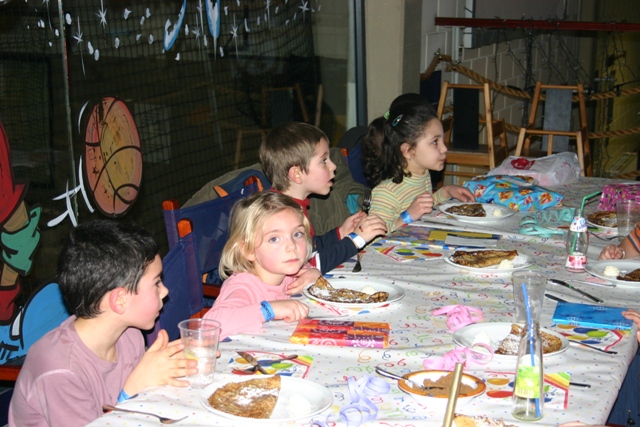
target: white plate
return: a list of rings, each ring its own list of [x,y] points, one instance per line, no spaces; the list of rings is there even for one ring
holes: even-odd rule
[[[513,268],[498,269],[496,264],[496,266],[492,266],[481,268],[465,266],[454,263],[449,257],[445,257],[444,260],[447,264],[473,272],[480,273],[506,273],[515,271],[523,269],[528,267],[533,264],[533,258],[526,254],[520,254],[512,260]],[[475,252],[471,250],[467,252]]]
[[[241,421],[245,423],[258,424],[278,424],[291,421],[302,420],[309,418],[329,408],[333,402],[333,395],[327,388],[317,383],[307,380],[299,378],[285,376],[281,376],[281,388],[276,406],[270,419],[258,419],[235,416],[216,409],[209,404],[208,399],[219,387],[231,382],[241,382],[256,378],[234,378],[226,381],[216,382],[203,389],[200,395],[200,402],[206,409],[216,414],[224,417]],[[308,413],[300,414],[293,416],[289,413],[289,401],[291,397],[296,395],[304,397],[309,404],[309,409]]]
[[[387,292],[389,295],[387,301],[376,303],[349,303],[328,301],[315,297],[308,292],[308,288],[313,285],[308,286],[303,290],[303,294],[310,299],[314,300],[326,305],[344,308],[356,308],[360,309],[380,307],[397,301],[403,298],[405,294],[404,289],[399,286],[392,284],[387,284],[381,282],[350,278],[342,279],[334,277],[328,280],[332,287],[336,289],[345,288],[357,291],[361,291],[365,287],[372,287],[377,292]]]
[[[616,227],[609,227],[597,224],[592,222],[588,219],[588,214],[586,220],[586,221],[588,225],[593,226],[591,227],[596,227],[602,230],[608,231],[612,231],[617,232],[618,228]],[[593,212],[596,213],[598,212]]]
[[[486,213],[486,217],[472,217],[454,214],[445,211],[447,209],[453,206],[463,205],[472,203],[459,203],[448,203],[439,206],[439,210],[445,214],[454,218],[459,221],[473,223],[491,223],[502,220],[515,214],[515,211],[505,206],[490,204],[481,204]],[[502,215],[498,216],[494,216],[494,212],[500,211]]]
[[[510,332],[512,323],[506,322],[485,323],[487,322],[468,325],[456,331],[453,335],[453,341],[457,344],[466,347],[471,348],[473,342],[476,336],[484,331],[491,339],[491,346],[494,351],[498,348],[500,343]],[[569,346],[569,342],[567,338],[556,332],[542,327],[540,330],[558,337],[562,343],[560,350],[545,354],[544,357],[550,357],[566,351]],[[508,355],[494,354],[493,360],[514,360],[518,357],[515,355]],[[482,347],[475,347],[479,349]]]
[[[604,275],[604,269],[608,266],[614,266],[619,269],[621,275],[625,274],[634,270],[640,268],[640,258],[633,260],[605,260],[588,262],[585,268],[586,271],[596,277],[615,283],[617,287],[640,288],[640,282],[636,282],[620,280],[614,277]]]

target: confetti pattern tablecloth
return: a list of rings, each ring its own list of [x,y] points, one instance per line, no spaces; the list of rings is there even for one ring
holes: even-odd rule
[[[392,328],[387,349],[321,346],[293,344],[288,340],[297,325],[278,321],[267,323],[262,334],[232,336],[230,341],[221,343],[222,356],[218,364],[218,380],[231,376],[229,362],[235,359],[235,350],[257,350],[281,354],[304,353],[314,357],[306,379],[322,384],[333,393],[334,401],[330,408],[315,418],[338,426],[347,424],[338,420],[339,409],[351,403],[346,379],[374,375],[376,366],[401,374],[421,370],[425,359],[442,357],[445,353],[456,348],[444,316],[433,316],[432,312],[440,307],[457,304],[482,309],[485,322],[511,322],[515,315],[510,273],[473,274],[439,260],[427,262],[398,262],[374,250],[367,250],[362,260],[362,272],[351,273],[354,259],[333,271],[332,275],[360,279],[363,287],[380,282],[398,285],[405,289],[405,298],[389,306],[362,311],[349,310],[349,320],[388,322]],[[545,374],[569,375],[571,381],[591,384],[590,389],[570,387],[566,410],[563,404],[551,404],[546,407],[543,419],[534,425],[553,426],[578,419],[588,424],[603,424],[608,416],[637,348],[635,329],[627,334],[553,325],[551,319],[556,303],[545,298],[541,326],[619,352],[611,356],[572,343],[565,352],[544,359]],[[565,249],[563,239],[518,234],[519,222],[526,213],[519,213],[491,226],[454,222],[435,211],[422,219],[432,227],[434,222],[459,228],[503,234],[497,248],[516,249],[535,258],[533,269],[557,279],[595,280],[585,273],[569,273],[564,269]],[[171,417],[190,416],[181,424],[193,426],[223,426],[242,425],[205,410],[199,402],[199,390],[160,387],[143,392],[136,398],[122,404],[122,408],[143,410]],[[485,366],[471,365],[464,370],[485,380],[492,391],[473,400],[457,411],[469,415],[484,415],[505,420],[508,424],[527,425],[511,417],[510,381],[508,376],[501,378],[495,372],[514,372],[515,361],[494,361]],[[424,407],[402,392],[392,380],[384,379],[392,386],[389,393],[369,397],[379,410],[376,420],[364,424],[368,426],[441,426],[445,409]],[[606,305],[640,309],[640,288],[612,288],[583,284],[577,286],[603,299]],[[592,193],[615,180],[582,179],[576,184],[554,188],[564,196],[564,206],[579,207],[583,196]],[[90,424],[94,426],[158,426],[157,420],[137,415],[111,413]],[[548,283],[547,291],[570,301],[591,303],[569,289]],[[589,260],[596,260],[606,242],[592,238],[588,253]],[[327,314],[329,310],[300,296],[311,307],[311,314]],[[310,426],[308,420],[286,425]],[[597,199],[584,210],[596,210]]]

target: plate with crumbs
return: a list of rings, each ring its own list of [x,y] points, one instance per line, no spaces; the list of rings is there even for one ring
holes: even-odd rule
[[[405,293],[404,289],[396,285],[371,280],[367,280],[347,278],[343,279],[332,277],[328,282],[331,288],[336,291],[346,290],[347,291],[353,291],[357,294],[361,292],[371,295],[376,295],[382,293],[388,294],[383,301],[369,302],[364,301],[359,303],[350,298],[343,298],[339,295],[336,297],[328,293],[326,294],[322,291],[312,293],[311,287],[316,285],[324,278],[320,277],[317,282],[306,287],[302,293],[307,297],[322,304],[341,308],[356,309],[365,309],[385,306],[398,301],[404,297]]]
[[[499,348],[504,339],[511,333],[513,323],[507,322],[486,322],[482,323],[477,323],[466,326],[453,333],[453,341],[457,344],[471,349],[475,341],[485,342],[490,339],[490,347],[495,351]],[[544,328],[540,328],[540,332],[548,334],[560,340],[559,349],[544,354],[545,357],[551,357],[559,354],[567,350],[569,346],[569,342],[566,337],[552,330]],[[494,354],[493,360],[516,360],[518,355]],[[477,346],[473,348],[475,351],[487,353],[487,350],[483,347]],[[517,352],[517,342],[516,344],[515,352]]]
[[[586,220],[587,224],[593,226],[597,227],[603,230],[610,231],[617,231],[617,213],[608,211],[598,211],[591,214],[587,215]]]
[[[249,378],[236,378],[215,382],[202,390],[199,400],[203,407],[215,414],[242,423],[237,425],[262,424],[282,425],[294,421],[301,421],[312,417],[322,412],[331,406],[333,402],[333,394],[325,386],[306,379],[286,376],[280,376],[281,382],[276,404],[270,418],[252,418],[234,415],[224,412],[213,407],[209,402],[209,397],[222,387],[232,382],[242,383],[258,377],[253,376]]]
[[[640,281],[619,280],[618,276],[623,276],[630,273],[635,270],[640,269],[640,257],[636,258],[616,260],[611,260],[589,261],[585,267],[585,270],[592,275],[599,278],[616,284],[616,287],[625,288],[640,288]],[[619,271],[617,276],[609,276],[604,274],[605,270],[607,266],[616,267]]]
[[[461,222],[474,223],[493,223],[502,220],[515,214],[515,211],[505,206],[481,203],[461,203],[447,203],[438,206],[438,209],[443,213]],[[484,216],[474,216],[482,213],[484,210]]]

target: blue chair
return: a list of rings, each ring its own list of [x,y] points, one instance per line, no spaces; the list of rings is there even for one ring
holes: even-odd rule
[[[155,340],[160,329],[166,329],[170,340],[174,340],[180,338],[178,323],[183,320],[194,317],[201,317],[205,313],[203,291],[201,277],[197,268],[196,249],[194,238],[195,234],[190,231],[191,225],[186,219],[178,223],[180,230],[180,238],[163,259],[163,283],[168,288],[169,292],[154,328],[146,334],[147,345],[151,345]]]
[[[0,381],[16,382],[23,361],[31,345],[47,333],[58,326],[70,316],[57,283],[46,283],[33,292],[12,325],[4,325],[0,328],[2,335],[0,339],[3,343],[4,347],[0,355]]]
[[[177,200],[167,200],[163,202],[164,219],[170,250],[174,248],[181,239],[178,228],[178,223],[182,220],[188,220],[191,225],[196,256],[196,270],[202,279],[204,296],[214,298],[218,295],[222,281],[217,273],[219,261],[228,236],[230,211],[237,200],[247,197],[255,192],[270,188],[270,184],[259,171],[251,171],[248,178],[244,175],[240,175],[230,182],[214,187],[219,197],[208,201],[179,209]]]

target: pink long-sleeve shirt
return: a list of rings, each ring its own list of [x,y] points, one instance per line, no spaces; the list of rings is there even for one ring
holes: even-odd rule
[[[258,333],[262,332],[263,317],[260,304],[263,301],[272,301],[290,299],[289,295],[285,294],[288,284],[292,283],[296,278],[287,276],[280,285],[276,286],[269,285],[260,280],[256,275],[247,272],[235,273],[224,281],[219,297],[218,295],[213,306],[203,317],[216,320],[221,324],[221,340],[231,335],[242,333]]]

